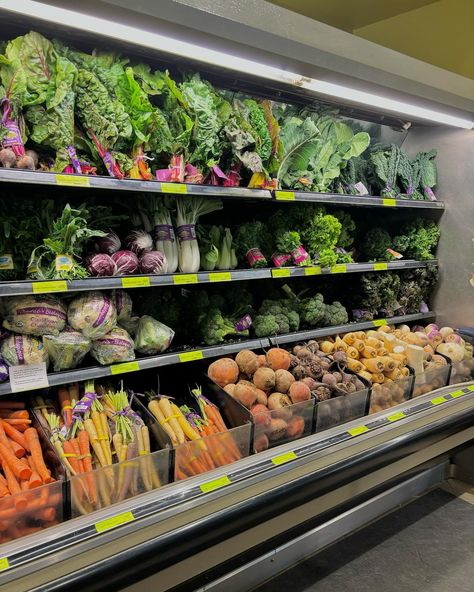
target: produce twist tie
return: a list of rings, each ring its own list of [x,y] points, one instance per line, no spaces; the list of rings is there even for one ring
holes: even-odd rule
[[[175,414],[168,417],[167,417],[159,422],[161,425],[171,420],[172,419],[176,419],[180,417],[180,414]]]

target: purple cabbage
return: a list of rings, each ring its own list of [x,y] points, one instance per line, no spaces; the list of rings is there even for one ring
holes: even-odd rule
[[[125,241],[128,249],[138,255],[142,254],[142,253],[151,251],[153,248],[153,241],[151,235],[142,229],[137,229],[131,231],[126,237]]]
[[[168,263],[165,255],[160,251],[150,251],[142,254],[139,261],[140,269],[141,273],[156,274],[165,274],[168,269]]]
[[[105,236],[97,238],[95,242],[95,248],[97,252],[106,254],[111,255],[121,249],[121,243],[120,239],[115,232],[111,231]]]
[[[136,254],[131,251],[125,250],[121,250],[111,255],[111,257],[115,263],[117,268],[116,275],[128,275],[133,274],[137,272],[139,267],[139,262]]]
[[[92,276],[104,277],[107,276],[112,276],[116,275],[117,271],[117,267],[115,262],[112,257],[104,253],[90,254],[86,259],[86,265],[89,272]]]

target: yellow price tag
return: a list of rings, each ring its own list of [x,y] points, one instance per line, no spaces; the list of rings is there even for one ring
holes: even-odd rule
[[[274,465],[278,466],[293,460],[297,459],[297,456],[295,452],[291,451],[289,452],[288,452],[272,458],[271,461]]]
[[[174,183],[162,182],[161,185],[161,191],[166,193],[181,194],[187,194],[187,185],[180,183]]]
[[[388,268],[388,263],[384,262],[380,262],[378,263],[374,263],[373,266],[374,271],[378,271],[387,270]]]
[[[178,354],[178,355],[180,362],[188,362],[200,360],[204,358],[203,353],[201,350],[196,350],[194,351],[186,352]]]
[[[375,327],[379,327],[384,326],[388,324],[386,319],[375,319],[377,320],[373,320],[373,326]]]
[[[444,396],[440,396],[440,397],[435,398],[430,401],[433,405],[438,405],[443,403],[447,401],[447,400]]]
[[[457,398],[462,396],[466,394],[463,390],[459,390],[455,391],[450,393],[450,394],[452,398]]]
[[[321,275],[321,267],[317,266],[310,266],[304,268],[304,272],[305,276]]]
[[[388,421],[393,422],[397,421],[406,417],[405,413],[401,412],[397,412],[389,416],[387,416]]]
[[[0,571],[2,571],[6,570],[10,567],[8,558],[4,557],[2,558],[0,558]]]
[[[471,385],[466,388],[470,391],[474,391],[474,385]]]
[[[397,203],[395,198],[383,198],[383,206],[394,207],[395,207]]]
[[[32,287],[33,293],[38,294],[59,292],[63,292],[68,291],[67,282],[62,280],[56,281],[49,281],[33,282]]]
[[[150,277],[125,277],[121,279],[122,288],[135,288],[150,287]]]
[[[338,264],[332,267],[331,268],[331,273],[345,273],[347,272],[347,268],[346,264]]]
[[[228,476],[224,475],[224,476],[202,484],[201,483],[200,488],[203,493],[207,493],[221,488],[231,484],[231,481]]]
[[[198,283],[198,278],[197,274],[179,274],[173,276],[173,283],[176,285],[191,284]]]
[[[133,361],[131,362],[127,362],[110,366],[110,370],[112,375],[113,375],[137,371],[141,370],[140,369],[138,361]]]
[[[290,277],[291,273],[289,268],[276,268],[278,269],[273,269],[271,270],[272,276],[272,278],[277,278]]]
[[[100,533],[104,532],[135,520],[134,514],[130,511],[125,512],[99,522],[95,523],[96,532]]]
[[[295,193],[292,191],[275,191],[275,196],[277,200],[286,201],[291,201],[295,200]]]
[[[81,176],[77,175],[59,174],[55,174],[56,185],[66,186],[85,187],[90,187],[89,177],[86,175]]]
[[[351,429],[349,430],[348,431],[349,434],[354,437],[362,434],[370,430],[369,429],[367,426],[363,425]]]
[[[231,273],[232,272],[212,272],[210,273],[209,274],[209,281],[212,282],[217,282],[230,281],[232,280]]]

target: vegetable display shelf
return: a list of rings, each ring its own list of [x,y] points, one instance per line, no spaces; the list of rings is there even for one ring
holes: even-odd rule
[[[47,542],[43,536],[36,535],[4,544],[2,548],[2,557],[5,567],[2,576],[4,582],[10,582],[23,575],[31,573],[44,565],[50,566],[51,560],[58,554],[76,555],[80,551],[77,545],[86,543],[89,550],[105,544],[119,537],[124,537],[146,526],[166,520],[169,514],[173,515],[183,511],[186,505],[196,508],[228,493],[234,493],[242,487],[248,487],[256,481],[266,480],[306,464],[335,446],[348,444],[351,449],[359,442],[386,435],[391,440],[378,445],[386,452],[400,445],[401,440],[407,442],[414,438],[445,430],[462,415],[467,422],[473,411],[474,385],[472,383],[458,387],[448,387],[404,403],[393,409],[382,411],[370,417],[360,418],[348,423],[285,445],[278,449],[269,450],[239,461],[230,466],[217,469],[212,472],[169,485],[83,517],[80,521],[67,521],[60,525],[49,529]],[[422,420],[424,425],[415,430],[414,425]],[[389,435],[396,424],[396,437]],[[70,579],[65,586],[57,589],[69,589]]]
[[[111,177],[91,175],[56,174],[47,172],[0,168],[0,182],[38,185],[43,186],[59,186],[71,188],[94,189],[100,189],[116,191],[132,191],[152,193],[161,193],[181,195],[193,195],[211,198],[232,199],[267,200],[275,200],[279,202],[304,201],[339,206],[409,208],[443,210],[445,206],[443,201],[414,200],[406,199],[385,198],[377,196],[360,196],[352,195],[281,190],[271,191],[263,189],[254,189],[246,187],[226,187],[200,184],[178,183],[170,183],[132,179],[118,179]]]
[[[216,283],[232,281],[243,281],[276,278],[294,277],[348,273],[363,273],[371,271],[392,271],[427,267],[429,265],[438,265],[438,259],[426,261],[419,261],[411,260],[387,262],[341,264],[323,270],[318,266],[251,269],[238,269],[230,271],[223,271],[167,274],[161,275],[146,275],[111,277],[96,277],[79,280],[20,281],[0,282],[0,296],[19,296],[19,295],[100,290],[123,288],[143,288],[161,286]]]
[[[311,202],[332,205],[342,205],[364,207],[380,207],[403,208],[426,209],[443,210],[445,206],[444,202],[439,201],[387,198],[369,195],[361,196],[334,193],[321,193],[301,191],[283,190],[277,190],[273,192],[274,198],[280,202],[290,202],[294,201]]]
[[[134,361],[121,363],[108,366],[95,366],[48,374],[49,387],[79,381],[84,381],[138,371],[224,356],[238,352],[243,349],[256,349],[311,339],[352,331],[370,329],[386,324],[401,324],[435,318],[435,312],[428,312],[399,316],[387,319],[382,319],[303,331],[267,338],[257,338],[219,345],[140,358]],[[6,382],[0,385],[0,396],[12,393],[10,382]],[[44,388],[42,384],[39,388]]]

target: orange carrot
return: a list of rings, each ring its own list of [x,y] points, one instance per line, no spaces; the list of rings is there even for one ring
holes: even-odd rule
[[[95,476],[89,472],[93,470],[92,463],[92,457],[90,451],[90,446],[89,435],[85,429],[79,431],[77,439],[82,460],[83,468],[84,472],[89,473],[86,477],[91,503],[95,504],[97,499],[95,484]]]
[[[0,418],[19,419],[29,419],[29,412],[26,410],[19,410],[15,411],[9,410],[0,410]]]
[[[23,447],[12,439],[8,439],[8,444],[10,448],[17,458],[21,458],[24,457],[26,452],[24,447]]]
[[[44,462],[42,451],[37,431],[33,428],[28,428],[25,432],[25,436],[28,448],[33,459],[37,471],[44,483],[49,483],[53,481],[49,471]]]
[[[37,511],[36,517],[47,522],[50,522],[55,519],[56,515],[56,509],[52,507],[47,507],[49,508],[44,508],[38,512]]]
[[[22,491],[20,485],[17,480],[13,472],[8,464],[2,460],[2,465],[3,471],[5,475],[10,493],[14,496],[14,503],[16,510],[22,510],[26,508],[27,504],[27,498],[17,495]]]
[[[22,424],[17,424],[14,426],[16,430],[22,433],[24,433],[30,426],[24,423]]]
[[[27,424],[28,425],[32,423],[32,421],[28,419],[16,419],[4,418],[2,421],[7,423],[11,425],[23,425]]]
[[[26,405],[23,401],[13,401],[1,400],[0,403],[0,409],[25,409]]]
[[[77,459],[79,470],[78,472],[82,473],[85,472],[80,450],[79,444],[77,438],[74,438],[70,440],[70,441],[72,445],[74,454],[75,454]]]
[[[6,483],[6,480],[5,483],[0,483],[0,498],[10,495],[10,492]]]
[[[58,399],[60,403],[62,416],[65,424],[68,429],[72,422],[72,407],[70,398],[70,394],[68,389],[64,387],[60,387],[58,390]]]
[[[0,422],[0,426],[2,426],[5,433],[10,439],[16,442],[26,450],[27,449],[26,440],[23,434],[14,427],[7,423],[2,420]]]
[[[31,489],[41,486],[43,483],[37,471],[31,456],[28,456],[27,459],[29,465],[32,471],[32,474],[28,482],[28,488]]]
[[[0,443],[0,456],[4,469],[7,464],[12,471],[16,478],[20,479],[29,479],[32,473],[31,469],[26,462],[22,459],[17,458],[9,447],[2,443]]]
[[[76,473],[82,473],[82,466],[79,461],[77,457],[78,456],[74,449],[73,445],[72,440],[65,440],[63,444],[63,449],[71,466]]]

